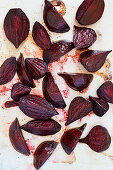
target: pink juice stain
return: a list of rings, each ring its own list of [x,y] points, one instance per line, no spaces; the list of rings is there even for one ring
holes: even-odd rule
[[[35,146],[30,143],[32,142],[28,139],[27,138],[26,142],[29,149],[32,154],[33,156],[35,151]]]

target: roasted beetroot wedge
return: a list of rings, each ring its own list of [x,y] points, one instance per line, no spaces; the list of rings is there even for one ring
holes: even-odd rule
[[[34,88],[35,86],[35,85],[31,77],[26,68],[25,62],[23,56],[23,54],[20,54],[20,57],[18,59],[18,66],[17,73],[20,80],[24,85]]]
[[[34,166],[36,169],[37,170],[41,167],[42,167],[42,166],[48,159],[52,154],[56,148],[58,144],[57,142],[53,141],[48,141],[41,143],[37,148],[34,154]]]
[[[60,131],[61,127],[61,125],[57,122],[55,120],[49,119],[47,120],[33,120],[27,123],[20,127],[22,128],[22,129],[32,134],[42,136],[52,135],[55,134]]]
[[[49,35],[45,28],[38,22],[36,21],[33,27],[32,34],[34,40],[37,45],[44,50],[46,50],[50,48],[51,42]]]
[[[4,105],[5,105],[6,108],[9,108],[18,106],[18,102],[16,102],[12,100],[13,101],[6,101]]]
[[[88,25],[96,23],[102,16],[102,15],[104,11],[105,5],[104,0],[84,0],[83,2],[78,9],[76,14],[76,18],[78,22],[82,25]]]
[[[4,21],[4,29],[6,36],[8,39],[8,40],[12,42],[16,48],[18,48],[22,42],[26,39],[29,33],[29,31],[30,25],[29,20],[24,12],[19,8],[13,8],[15,9],[10,9],[7,14]]]
[[[46,100],[51,103],[54,107],[63,109],[64,108],[66,107],[65,101],[64,100],[57,85],[54,80],[54,79],[51,74],[51,73],[48,72],[44,78],[43,81],[42,85],[43,83],[43,94]]]
[[[82,27],[74,26],[74,30],[73,41],[74,44],[77,49],[87,49],[88,48],[96,41],[97,37],[96,32],[92,29],[84,27]]]
[[[69,26],[63,18],[61,14],[59,13],[58,12],[54,6],[47,0],[45,0],[45,5],[43,14],[43,18],[46,25],[49,30],[53,32],[60,33],[64,33],[69,31],[70,29],[70,27]]]
[[[19,107],[23,113],[32,118],[39,119],[48,119],[56,115],[58,115],[58,113],[51,104],[46,101],[46,100],[39,96],[35,95],[28,95],[21,97],[19,101]]]
[[[76,73],[67,73],[63,72],[65,73],[58,73],[58,75],[62,77],[66,82],[68,86],[74,90],[79,91],[81,91],[88,87],[90,83],[91,83],[93,79],[93,75],[91,74]]]
[[[7,59],[6,59],[2,65],[1,64],[0,71],[0,85],[3,85],[11,81],[13,78],[17,70],[17,62],[15,57],[11,57]]]
[[[85,129],[85,128],[87,124],[84,124],[84,125],[78,128],[74,128],[66,131],[67,132],[64,132],[63,136],[61,138],[61,144],[65,152],[69,155],[70,155],[76,146],[79,141],[84,129]]]
[[[83,66],[84,66],[87,71],[91,72],[95,72],[99,70],[104,64],[107,57],[107,55],[112,51],[103,51],[89,50],[90,51],[86,51],[80,54],[80,61]]]
[[[22,133],[20,127],[17,117],[12,123],[9,129],[9,136],[11,143],[13,146],[15,150],[25,155],[30,155],[30,152],[28,148]]]
[[[104,100],[109,103],[113,103],[113,83],[111,81],[107,81],[101,85],[97,91],[98,96]]]
[[[11,93],[11,98],[16,101],[19,101],[20,97],[21,97],[30,93],[31,90],[30,87],[26,86],[21,83],[15,83],[12,88]]]
[[[108,111],[109,107],[108,103],[106,102],[102,99],[101,98],[93,97],[90,96],[89,98],[92,103],[93,107],[93,111],[97,116],[101,117]]]
[[[47,63],[51,63],[57,60],[64,55],[69,52],[74,48],[74,44],[72,42],[64,40],[60,40],[62,41],[58,41],[52,44],[50,49],[44,51],[43,56],[44,61]]]
[[[28,72],[29,70],[30,76],[34,79],[39,79],[43,77],[46,73],[48,71],[48,67],[46,63],[42,60],[37,58],[26,58],[25,61]]]
[[[65,125],[66,125],[66,126],[75,121],[86,116],[87,114],[88,116],[88,113],[92,111],[92,106],[91,102],[88,101],[82,97],[75,97],[72,101],[69,107],[67,121]]]
[[[111,143],[111,138],[106,128],[99,125],[98,125],[94,127],[93,127],[89,133],[85,138],[79,140],[79,142],[87,144],[93,151],[98,152],[102,152],[108,149]]]

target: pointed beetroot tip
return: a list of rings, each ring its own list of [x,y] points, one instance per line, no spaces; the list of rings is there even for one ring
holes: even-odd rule
[[[87,123],[84,124],[78,129],[83,132],[87,125]]]

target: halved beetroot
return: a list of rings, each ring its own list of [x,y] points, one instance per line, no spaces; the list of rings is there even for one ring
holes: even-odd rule
[[[49,49],[51,44],[51,41],[48,33],[44,27],[43,28],[43,24],[42,26],[39,22],[36,21],[33,27],[32,34],[34,40],[37,45],[41,48],[45,50]]]
[[[67,73],[63,72],[65,73],[58,73],[58,75],[62,77],[66,82],[68,86],[74,90],[79,91],[81,91],[88,87],[90,83],[91,83],[93,79],[93,75],[91,74],[76,73]]]
[[[66,105],[61,93],[60,92],[60,91],[57,85],[54,80],[54,79],[51,74],[52,73],[47,73],[43,80],[43,87],[42,85],[43,89],[43,94],[46,100],[51,103],[54,107],[63,109],[64,107],[65,109]]]
[[[45,0],[45,5],[43,13],[43,18],[46,25],[49,30],[53,32],[60,33],[64,33],[69,31],[70,29],[70,27],[69,26],[63,18],[61,14],[59,13],[58,12],[54,6],[47,0]]]
[[[74,128],[66,131],[67,132],[64,132],[63,136],[61,138],[61,144],[65,152],[69,155],[70,155],[76,146],[79,141],[80,138],[87,124],[84,124],[84,125],[78,128]]]
[[[18,48],[22,42],[26,39],[29,33],[30,23],[28,18],[24,12],[19,8],[12,8],[14,9],[10,9],[7,14],[4,20],[4,29],[6,36],[8,39],[8,40],[12,42],[16,48]]]
[[[43,60],[36,58],[26,58],[25,61],[27,69],[30,74],[30,76],[34,79],[39,79],[43,77],[46,73],[48,71],[48,67],[47,62],[46,64]]]
[[[60,40],[62,41],[58,41],[51,44],[51,48],[47,50],[44,50],[43,57],[44,61],[47,63],[51,63],[57,60],[61,57],[69,52],[74,48],[74,44],[70,41],[64,40]]]

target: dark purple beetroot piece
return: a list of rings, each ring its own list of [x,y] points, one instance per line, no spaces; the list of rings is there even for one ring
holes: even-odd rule
[[[98,96],[104,100],[109,103],[113,103],[113,83],[111,81],[107,81],[101,85],[97,91]]]
[[[5,105],[6,108],[9,108],[18,106],[18,102],[16,102],[12,100],[13,101],[6,101],[4,105]]]
[[[21,83],[15,83],[12,88],[11,93],[11,98],[16,101],[19,101],[20,97],[21,97],[30,93],[31,90],[30,87],[26,86]]]
[[[63,72],[65,73],[58,73],[58,75],[62,77],[62,79],[63,77],[68,86],[74,90],[79,91],[81,91],[88,87],[90,83],[91,83],[93,79],[93,75],[91,74],[76,73],[67,73]]]
[[[43,80],[42,86],[43,90],[43,94],[46,100],[51,103],[54,107],[63,109],[64,108],[66,107],[65,101],[64,100],[58,87],[54,80],[54,79],[51,74],[52,73],[47,73]]]
[[[45,5],[43,14],[43,18],[46,25],[49,30],[53,32],[60,33],[64,33],[69,31],[70,29],[70,27],[69,26],[63,18],[61,14],[59,13],[58,12],[54,6],[47,0],[45,0]]]
[[[61,144],[65,152],[69,155],[70,155],[76,146],[79,141],[84,129],[85,129],[85,128],[87,124],[84,124],[84,125],[78,128],[74,128],[66,131],[67,132],[64,132],[63,136],[61,138]]]
[[[30,155],[30,152],[28,148],[22,133],[20,127],[17,117],[12,123],[9,129],[9,136],[11,143],[16,151],[17,151],[27,156]]]
[[[78,9],[76,14],[76,18],[79,23],[79,24],[84,25],[90,25],[95,23],[101,18],[104,11],[105,5],[104,0],[84,0],[83,2]]]
[[[79,140],[79,142],[87,144],[93,151],[98,152],[102,152],[108,149],[111,143],[111,138],[106,128],[99,125],[98,125],[94,127],[93,127],[89,133],[85,138]]]
[[[15,75],[15,74],[17,70],[17,62],[15,57],[11,57],[7,59],[6,59],[2,65],[1,64],[0,71],[0,85],[3,85],[11,81]]]
[[[95,72],[99,70],[104,64],[107,57],[107,55],[112,51],[103,51],[89,50],[90,51],[86,51],[80,54],[80,61],[83,66],[84,66],[87,71],[91,72]]]
[[[57,60],[61,57],[69,52],[74,48],[74,44],[72,42],[65,40],[60,40],[62,41],[58,41],[52,44],[51,43],[51,48],[47,50],[45,50],[43,54],[43,58],[46,63],[51,63]]]
[[[19,101],[19,107],[22,112],[28,116],[32,118],[39,119],[48,119],[56,115],[58,115],[58,113],[50,103],[49,103],[43,98],[39,96],[35,95],[27,95],[22,97],[21,97]]]
[[[92,106],[91,102],[88,101],[82,97],[75,97],[72,101],[69,107],[68,111],[68,115],[66,124],[65,124],[66,126],[75,121],[84,117],[88,115],[88,112],[89,114],[92,110]]]
[[[30,121],[27,123],[21,126],[22,129],[32,134],[37,135],[44,136],[51,135],[55,134],[60,131],[61,127],[61,125],[57,122],[55,120],[49,119],[47,120],[34,120]]]
[[[6,36],[8,39],[8,40],[12,42],[16,48],[18,48],[22,42],[26,39],[29,33],[29,31],[30,25],[29,20],[24,12],[19,8],[13,8],[15,9],[10,9],[7,14],[4,20],[4,29]]]
[[[35,86],[35,85],[31,77],[26,68],[25,62],[24,59],[23,54],[21,53],[19,58],[18,59],[18,66],[17,73],[20,80],[24,85],[34,88]]]
[[[42,143],[41,143],[37,148],[34,154],[34,163],[33,161],[34,166],[37,170],[42,167],[42,166],[49,158],[52,154],[56,148],[58,144],[57,142],[53,141],[46,141]]]
[[[46,50],[50,48],[51,42],[49,35],[45,28],[42,26],[44,25],[42,25],[38,22],[36,21],[33,27],[32,34],[34,40],[37,45],[44,50]]]
[[[29,70],[30,76],[34,79],[39,79],[43,77],[46,73],[48,71],[48,67],[46,63],[42,60],[37,58],[26,58],[25,61],[28,72]]]
[[[93,97],[90,96],[89,98],[92,103],[93,107],[93,111],[97,116],[101,117],[108,111],[109,107],[108,103],[106,102],[102,99],[101,98]]]
[[[88,48],[96,41],[97,37],[96,32],[92,29],[84,27],[82,27],[74,26],[74,30],[73,41],[74,44],[77,49],[87,49]]]

